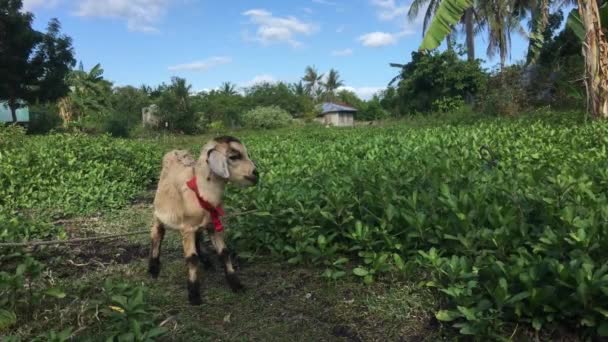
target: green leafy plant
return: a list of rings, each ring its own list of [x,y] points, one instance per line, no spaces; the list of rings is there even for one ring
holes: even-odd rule
[[[100,307],[100,311],[103,317],[103,333],[106,341],[153,341],[167,333],[167,329],[159,326],[155,323],[158,313],[158,309],[148,304],[145,300],[147,290],[144,286],[121,282],[114,281],[110,279],[106,279],[103,286],[103,295],[101,300],[95,302],[96,307]]]
[[[246,127],[253,128],[269,129],[274,128],[284,127],[290,124],[291,120],[289,113],[277,106],[271,106],[267,107],[257,107],[247,112],[243,116],[243,121]]]

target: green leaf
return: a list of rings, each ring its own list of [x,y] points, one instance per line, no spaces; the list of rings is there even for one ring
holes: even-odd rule
[[[61,289],[57,288],[50,288],[45,291],[45,295],[46,294],[53,297],[58,298],[60,299],[65,297],[67,295]]]
[[[506,302],[506,303],[511,304],[518,302],[530,296],[529,292],[525,291],[523,291],[509,298]]]
[[[17,317],[15,313],[4,309],[0,309],[0,331],[2,331],[7,328],[13,325],[17,322]]]
[[[167,333],[169,331],[165,328],[163,327],[155,327],[147,332],[146,336],[149,338],[152,338],[161,336]]]
[[[573,31],[580,41],[584,41],[585,37],[585,32],[586,32],[582,21],[579,14],[578,9],[573,9],[570,13],[567,20],[567,27]]]
[[[608,336],[608,322],[602,322],[598,327],[597,329],[598,335],[604,337]]]
[[[438,47],[451,32],[453,26],[459,22],[463,15],[466,9],[470,8],[473,4],[473,0],[442,0],[424,36],[423,41],[419,49],[422,50],[432,50]]]
[[[436,318],[440,321],[444,321],[449,322],[464,316],[459,312],[455,311],[443,310],[439,310],[435,315]]]
[[[475,321],[476,319],[476,315],[475,311],[477,311],[473,308],[469,308],[461,306],[457,306],[458,311],[463,314],[465,318],[469,321]]]
[[[360,267],[356,267],[358,268],[353,269],[353,273],[358,276],[363,277],[368,275],[369,274],[368,270],[365,269]]]
[[[396,254],[398,253],[393,253],[393,257],[396,267],[400,270],[404,270],[405,268],[405,264],[403,260],[400,255]]]
[[[539,318],[535,317],[534,319],[533,317],[532,324],[533,328],[538,331],[542,328],[543,323],[542,322]]]

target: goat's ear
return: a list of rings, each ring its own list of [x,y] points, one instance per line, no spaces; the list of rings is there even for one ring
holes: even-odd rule
[[[230,175],[228,167],[226,158],[223,154],[213,150],[208,154],[208,164],[212,172],[218,176],[227,179]]]

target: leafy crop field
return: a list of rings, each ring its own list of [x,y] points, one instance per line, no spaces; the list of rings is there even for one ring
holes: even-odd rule
[[[261,170],[262,180],[258,187],[247,189],[229,188],[226,205],[232,212],[257,211],[230,220],[230,242],[242,261],[241,272],[264,272],[266,277],[294,280],[298,271],[315,274],[303,288],[319,293],[321,307],[340,307],[343,313],[330,315],[336,326],[362,325],[362,318],[352,319],[343,303],[346,289],[361,292],[364,314],[373,317],[400,317],[393,325],[423,324],[413,317],[429,317],[440,322],[431,329],[445,335],[473,335],[483,340],[519,336],[553,340],[566,337],[574,340],[608,334],[608,201],[607,196],[608,176],[608,125],[602,123],[582,124],[567,116],[559,120],[489,120],[467,125],[397,125],[348,129],[303,128],[259,133],[235,133],[244,141]],[[0,132],[0,238],[2,242],[80,236],[91,231],[55,221],[77,217],[101,217],[117,232],[146,228],[153,187],[163,151],[176,147],[198,150],[208,137],[166,138],[137,141],[98,137],[55,135],[30,138],[6,129]],[[62,305],[91,301],[106,308],[92,324],[67,315],[61,326],[66,335],[90,336],[95,330],[139,340],[162,335],[177,339],[185,324],[173,331],[159,326],[166,303],[158,299],[159,286],[181,288],[181,272],[153,288],[145,277],[146,238],[132,240],[138,248],[132,263],[139,268],[117,267],[111,273],[136,285],[106,283],[102,288],[94,277],[77,291],[66,291],[48,281],[44,262],[60,268],[65,262],[28,256],[30,251],[4,249],[0,282],[0,328],[21,336],[35,336],[41,328],[31,327],[20,317],[38,317],[47,311],[62,312]],[[327,336],[301,335],[321,339],[399,339],[405,332],[393,329],[372,329],[367,321],[366,331],[350,328]],[[276,280],[251,288],[254,297],[212,297],[218,302],[260,306],[260,294],[286,285]],[[397,316],[394,305],[412,308],[411,297],[427,305]],[[313,329],[316,323],[305,320],[278,331]],[[34,286],[40,295],[27,299],[30,277],[45,279]],[[247,329],[250,338],[264,338],[264,324]],[[206,335],[208,339],[240,339],[234,331],[220,336]],[[175,240],[175,268],[180,269],[179,241]],[[174,304],[183,305],[184,298],[176,295]],[[45,329],[59,327],[48,321]],[[106,233],[96,225],[95,233]]]

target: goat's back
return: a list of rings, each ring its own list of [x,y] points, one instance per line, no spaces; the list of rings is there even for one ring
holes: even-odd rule
[[[188,151],[184,150],[172,150],[164,155],[162,161],[162,168],[157,189],[155,194],[154,205],[155,214],[164,224],[177,227],[189,210],[190,204],[184,207],[184,203],[196,202],[191,199],[186,201],[182,197],[187,193],[186,182],[194,176],[194,166],[196,161]]]

